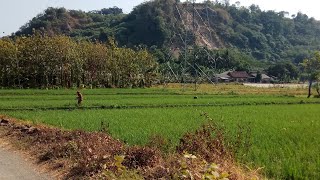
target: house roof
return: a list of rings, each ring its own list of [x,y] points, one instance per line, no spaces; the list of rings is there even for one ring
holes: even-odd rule
[[[227,74],[231,72],[232,71],[227,71],[225,72],[224,72],[220,74],[216,74],[215,77],[228,79],[231,77]]]
[[[247,72],[243,71],[232,71],[234,72],[229,72],[228,75],[233,78],[249,78],[250,77]]]
[[[263,73],[261,75],[261,79],[270,79],[272,78],[267,75]],[[251,75],[254,79],[257,75],[257,73],[251,73]]]
[[[222,80],[229,80],[229,78],[225,77],[217,77],[220,78]]]
[[[267,76],[269,75],[263,74],[262,73],[262,78],[260,79],[271,79],[271,77]]]

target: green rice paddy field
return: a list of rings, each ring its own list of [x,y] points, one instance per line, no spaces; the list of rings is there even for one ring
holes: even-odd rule
[[[110,89],[82,90],[84,101],[80,108],[76,108],[76,90],[0,90],[0,113],[36,123],[43,123],[67,129],[82,129],[90,131],[97,131],[101,129],[101,122],[108,124],[111,135],[124,141],[131,145],[147,143],[151,136],[158,135],[170,140],[173,145],[177,144],[181,136],[188,131],[194,131],[206,121],[200,114],[206,112],[213,120],[225,125],[232,135],[238,125],[250,126],[252,146],[249,151],[243,151],[238,158],[239,162],[247,165],[252,168],[262,168],[262,174],[272,179],[320,179],[320,99],[312,98],[308,99],[302,96],[294,96],[295,89],[277,93],[271,88],[269,93],[265,88],[263,94],[247,92],[243,93],[236,91],[242,88],[235,86],[234,90],[224,93],[212,91],[208,88],[204,91],[193,92],[190,88],[183,91],[177,88],[165,89],[160,88],[142,89]],[[256,88],[254,92],[260,92]]]

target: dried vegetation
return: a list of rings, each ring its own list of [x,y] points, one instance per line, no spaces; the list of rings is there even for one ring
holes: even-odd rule
[[[182,137],[176,151],[164,153],[160,148],[168,143],[160,137],[151,138],[154,142],[144,147],[140,146],[129,146],[113,138],[104,132],[67,131],[45,126],[23,123],[17,120],[6,117],[0,117],[0,128],[4,138],[8,138],[13,142],[23,144],[23,148],[36,156],[39,162],[49,164],[51,168],[61,172],[61,179],[80,179],[84,178],[101,179],[226,179],[259,179],[259,175],[256,171],[248,170],[241,167],[235,162],[230,144],[225,142],[223,130],[214,124],[207,124],[195,132],[191,132]]]

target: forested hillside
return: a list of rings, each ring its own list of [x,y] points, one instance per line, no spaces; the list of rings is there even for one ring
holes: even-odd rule
[[[21,27],[19,31],[14,34],[17,36],[34,34],[34,30],[38,30],[45,31],[49,35],[60,35],[62,34],[82,39],[89,39],[93,40],[96,39],[104,42],[108,40],[107,36],[112,36],[111,27],[116,23],[120,21],[125,16],[122,12],[122,9],[115,7],[113,8],[103,9],[95,11],[85,12],[77,10],[67,10],[64,8],[49,8],[44,11],[44,13],[40,14],[32,19],[28,23]]]
[[[296,66],[320,48],[320,22],[301,13],[289,17],[287,12],[264,11],[255,5],[244,7],[239,3],[233,4],[217,1],[206,1],[202,3],[179,2],[179,0],[153,0],[141,4],[135,7],[131,13],[123,14],[121,9],[116,7],[94,11],[87,12],[72,10],[67,10],[63,8],[49,8],[22,27],[14,36],[30,35],[39,30],[50,36],[60,34],[66,35],[76,39],[105,42],[111,37],[115,38],[119,45],[133,48],[141,45],[148,49],[156,58],[160,64],[163,80],[177,81],[183,73],[194,76],[203,74],[207,76],[227,70],[266,71],[274,75],[278,75],[280,80],[285,77],[298,78],[298,75],[293,76],[285,72],[291,71],[293,66]]]
[[[289,18],[287,12],[263,11],[256,5],[252,5],[248,8],[242,6],[238,4],[231,5],[218,2],[213,3],[209,1],[200,4],[196,4],[194,9],[191,3],[180,3],[174,0],[154,0],[156,1],[147,2],[135,7],[133,11],[127,15],[123,14],[121,9],[117,8],[103,9],[99,11],[84,12],[72,10],[49,8],[43,13],[34,18],[17,32],[16,35],[27,34],[31,34],[33,28],[38,29],[44,28],[49,34],[56,33],[63,33],[75,37],[83,37],[107,41],[106,36],[110,36],[114,35],[121,44],[129,46],[143,44],[150,46],[155,45],[159,47],[165,47],[171,43],[182,46],[180,35],[184,35],[186,31],[192,31],[188,33],[189,45],[195,37],[198,45],[206,46],[210,49],[229,47],[235,47],[252,55],[257,59],[276,60],[286,59],[296,62],[300,61],[309,54],[308,50],[318,49],[320,46],[320,40],[318,36],[320,33],[320,22],[301,13]],[[192,28],[192,16],[195,16],[195,28]]]

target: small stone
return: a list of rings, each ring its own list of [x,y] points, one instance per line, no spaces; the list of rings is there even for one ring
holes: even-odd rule
[[[7,124],[9,124],[9,121],[5,119],[1,119],[0,123]]]
[[[29,128],[27,127],[22,127],[20,128],[19,128],[21,132],[25,133],[29,131]]]
[[[38,129],[34,127],[30,127],[27,132],[27,134],[33,134],[38,132],[39,130]]]
[[[9,124],[9,121],[5,119],[1,119],[0,124],[2,125],[0,126],[5,126]]]

